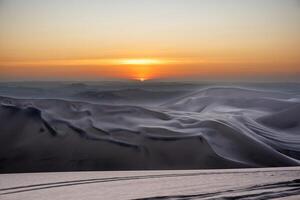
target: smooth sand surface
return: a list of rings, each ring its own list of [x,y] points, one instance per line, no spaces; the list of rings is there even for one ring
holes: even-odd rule
[[[12,174],[4,174],[0,175],[0,200],[50,200],[54,199],[58,200],[73,199],[71,200],[93,199],[97,200],[102,199],[145,199],[149,198],[170,199],[274,199],[300,199],[300,167],[287,167],[283,168],[236,169],[222,170],[192,170],[148,171],[134,171],[80,172],[40,173]]]

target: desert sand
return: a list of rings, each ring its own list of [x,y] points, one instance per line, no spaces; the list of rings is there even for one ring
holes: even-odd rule
[[[1,121],[0,134],[0,173],[99,170],[116,170],[209,169],[273,167],[299,166],[300,162],[300,110],[299,85],[270,84],[262,86],[258,84],[254,85],[214,85],[171,83],[140,83],[120,84],[112,83],[90,84],[32,84],[22,85],[2,84],[0,88],[0,117]]]
[[[10,174],[4,174],[0,175],[0,199],[5,200],[12,200],[16,199],[29,200],[50,200],[54,199],[58,200],[67,199],[78,200],[87,199],[91,200],[95,199],[112,199],[116,200],[121,199],[218,199],[284,199],[295,200],[300,198],[300,167],[286,167],[284,168],[235,169],[223,170],[186,170],[178,171],[174,170],[170,171],[130,171],[98,172],[76,172],[42,173]]]

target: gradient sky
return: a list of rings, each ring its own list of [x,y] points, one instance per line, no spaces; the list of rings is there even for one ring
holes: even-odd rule
[[[113,78],[132,79],[195,79],[212,78],[275,77],[296,78],[300,77],[300,1],[296,0],[0,0],[0,80],[59,80],[109,79]]]

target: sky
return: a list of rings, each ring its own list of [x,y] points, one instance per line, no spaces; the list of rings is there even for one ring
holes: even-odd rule
[[[298,79],[300,75],[300,0],[295,0],[0,0],[0,80],[90,80],[113,79],[135,79],[139,80],[162,79],[194,79],[198,80],[207,79],[254,79],[258,77],[269,79]]]

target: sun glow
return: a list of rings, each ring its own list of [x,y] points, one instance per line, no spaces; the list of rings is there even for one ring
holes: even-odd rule
[[[139,58],[133,58],[129,59],[118,59],[116,64],[127,65],[128,65],[128,68],[132,75],[132,79],[137,80],[141,82],[143,82],[153,77],[154,69],[156,67],[162,64],[166,64],[169,62],[166,60],[159,59]]]
[[[165,63],[161,60],[155,59],[121,59],[120,62],[120,64],[129,65],[149,65],[161,64]]]

